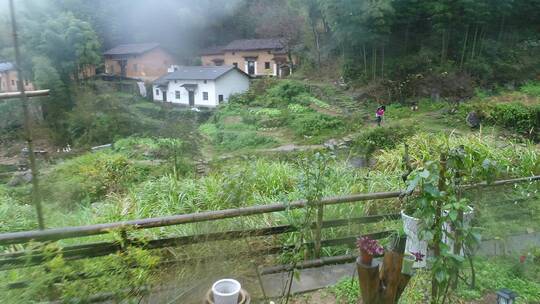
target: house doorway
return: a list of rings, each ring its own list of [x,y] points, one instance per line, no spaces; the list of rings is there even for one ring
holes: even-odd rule
[[[121,69],[120,74],[122,77],[126,77],[127,75],[127,68],[126,70],[127,64],[127,60],[121,60],[117,63],[119,63]]]
[[[254,75],[255,73],[255,62],[253,61],[248,61],[248,74],[250,75]]]
[[[189,97],[189,106],[192,107],[195,105],[194,96],[194,91],[190,91],[192,90],[188,91]]]
[[[163,102],[167,102],[167,91],[162,91],[162,94],[163,98],[162,96]]]

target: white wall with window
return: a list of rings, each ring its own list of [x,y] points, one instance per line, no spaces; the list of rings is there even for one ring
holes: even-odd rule
[[[215,107],[221,103],[226,102],[231,95],[248,91],[250,82],[248,76],[237,70],[233,69],[214,80],[193,80],[183,79],[169,80],[167,84],[156,85],[155,83],[153,87],[154,95],[154,100],[164,102],[163,94],[166,94],[166,102],[189,106],[190,104],[190,90],[193,91],[194,106],[211,107]]]

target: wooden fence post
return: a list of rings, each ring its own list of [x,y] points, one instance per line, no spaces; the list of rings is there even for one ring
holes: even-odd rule
[[[433,253],[436,258],[440,257],[441,253],[440,243],[442,240],[443,235],[442,228],[442,208],[443,202],[439,200],[435,202],[435,215],[434,224],[435,230],[433,240]],[[446,167],[447,163],[447,156],[445,153],[441,153],[440,158],[439,178],[438,187],[439,192],[445,191],[446,187],[446,177],[445,177],[447,169]],[[432,283],[432,292],[431,303],[433,304],[437,303],[439,295],[439,290],[437,281],[433,276]]]
[[[315,258],[319,258],[321,255],[321,243],[322,233],[323,223],[324,209],[324,205],[320,203],[322,202],[317,202],[317,217],[315,231],[314,250],[314,254]]]
[[[13,0],[9,1],[11,20],[12,28],[13,44],[15,52],[17,78],[18,76],[17,84],[19,89],[22,102],[24,121],[25,136],[27,141],[32,181],[32,202],[36,209],[38,225],[41,230],[45,229],[39,188],[38,175],[38,170],[36,164],[33,146],[33,139],[30,121],[29,104],[28,97],[25,92],[23,77],[24,79],[21,68],[22,63],[18,41],[16,21],[14,5]]]

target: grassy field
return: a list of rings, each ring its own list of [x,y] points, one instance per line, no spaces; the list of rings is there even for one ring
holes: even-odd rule
[[[442,146],[463,147],[487,159],[495,160],[500,169],[497,179],[540,174],[539,146],[529,141],[537,136],[535,117],[538,101],[538,84],[529,84],[516,92],[504,92],[491,96],[479,93],[471,102],[457,106],[441,101],[420,100],[418,112],[398,104],[388,104],[383,127],[377,127],[372,114],[377,106],[374,102],[353,100],[350,92],[337,89],[330,85],[308,83],[292,80],[259,80],[249,92],[232,98],[230,104],[222,106],[212,113],[198,113],[184,109],[163,107],[146,101],[122,97],[126,104],[106,108],[117,109],[124,114],[110,114],[110,119],[134,119],[138,122],[127,128],[120,128],[104,142],[95,141],[114,124],[107,119],[99,123],[90,119],[79,122],[77,130],[83,130],[76,153],[67,157],[56,155],[51,162],[41,162],[44,210],[47,227],[73,226],[249,206],[279,201],[286,202],[304,198],[310,193],[309,176],[318,157],[323,157],[321,168],[324,172],[318,192],[323,196],[404,189],[401,178],[404,143],[409,145],[411,162],[415,168],[435,159]],[[485,237],[497,237],[540,229],[538,185],[526,185],[470,195],[479,213],[477,224],[483,228]],[[305,215],[299,210],[258,216],[134,232],[129,235],[150,239],[160,236],[183,235],[293,223]],[[0,183],[0,228],[2,232],[36,229],[29,185],[10,186]],[[325,208],[325,220],[400,211],[400,201],[391,199],[361,204],[339,205]],[[159,252],[134,252],[132,258],[147,266],[145,274],[150,275],[154,260],[171,256],[193,257],[225,250],[222,246],[243,246],[247,244],[232,242],[228,245],[221,243]],[[323,238],[333,238],[397,228],[398,221],[325,230]],[[252,243],[259,247],[295,244],[295,233]],[[464,118],[471,109],[483,114],[483,126],[478,129],[468,128]],[[315,151],[273,152],[268,149],[291,144],[316,147]],[[460,294],[461,298],[481,297],[485,291],[498,288],[497,284],[486,283],[477,290]],[[3,279],[16,280],[35,275],[33,270],[2,272]],[[349,137],[348,147],[337,150],[325,150],[321,145],[332,139],[338,141]],[[93,153],[84,149],[89,143],[102,144],[114,142],[113,148]],[[325,248],[323,255],[352,253],[351,247]],[[351,166],[351,158],[367,158],[373,166],[361,168]],[[76,286],[69,283],[56,291],[66,297],[75,295]],[[82,297],[107,288],[96,278],[95,286],[78,295]],[[509,124],[508,113],[520,112],[517,126]],[[86,242],[116,238],[112,235],[84,238]],[[27,297],[43,296],[37,285]],[[284,255],[264,263],[286,262],[288,257]],[[538,292],[538,285],[528,284],[530,296]],[[67,266],[59,262],[58,272],[63,274]],[[79,243],[83,240],[71,239],[61,245]],[[109,262],[99,260],[93,267],[99,268]],[[200,160],[205,164],[204,174],[198,171]],[[485,261],[506,268],[502,261]],[[97,111],[95,106],[87,105],[86,111]],[[132,283],[138,286],[143,283],[136,280]]]

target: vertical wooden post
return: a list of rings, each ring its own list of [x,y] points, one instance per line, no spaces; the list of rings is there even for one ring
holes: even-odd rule
[[[13,40],[15,53],[17,77],[18,77],[17,83],[21,96],[23,110],[25,135],[27,141],[32,181],[32,202],[36,209],[38,222],[38,225],[41,230],[45,229],[39,189],[38,172],[35,159],[33,142],[28,101],[28,96],[26,95],[23,80],[23,75],[21,71],[21,59],[18,41],[15,12],[13,0],[9,0],[11,19]]]
[[[442,206],[443,202],[441,200],[437,200],[435,208],[435,218],[434,223],[435,231],[433,241],[433,247],[434,255],[436,258],[440,256],[441,252],[440,247],[440,243],[442,240],[442,215],[441,217],[442,210]],[[445,179],[446,171],[447,157],[445,153],[441,153],[440,157],[439,180],[438,187],[440,192],[444,191],[446,187],[446,177]],[[433,273],[432,286],[432,294],[431,303],[437,303],[439,292],[437,282]]]
[[[388,250],[384,254],[382,264],[368,265],[362,264],[359,258],[356,262],[361,293],[362,304],[393,304],[398,303],[399,299],[408,283],[411,277],[410,275],[401,273],[404,253]]]
[[[324,212],[324,205],[319,202],[318,201],[317,213],[317,217],[315,231],[314,250],[314,254],[315,258],[319,258],[321,254],[321,248],[322,228]]]

